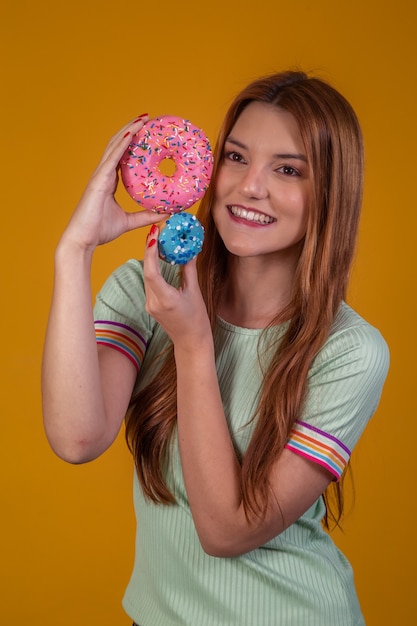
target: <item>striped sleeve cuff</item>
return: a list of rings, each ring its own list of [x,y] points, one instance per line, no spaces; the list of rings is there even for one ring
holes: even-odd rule
[[[139,372],[146,348],[146,341],[140,334],[128,326],[117,322],[97,320],[95,323],[96,340],[97,344],[106,346],[114,349],[125,355],[134,365]]]
[[[351,452],[343,443],[333,436],[307,423],[301,421],[297,421],[292,430],[288,441],[285,447],[290,450],[312,461],[321,465],[333,474],[336,480],[340,479],[341,475],[349,460]]]

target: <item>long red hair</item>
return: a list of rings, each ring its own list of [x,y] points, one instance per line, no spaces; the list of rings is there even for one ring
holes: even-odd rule
[[[301,72],[289,71],[265,77],[252,83],[235,98],[224,120],[215,150],[215,162],[211,185],[199,208],[198,216],[205,229],[205,242],[197,263],[200,286],[213,328],[216,318],[218,293],[225,280],[229,259],[229,255],[216,229],[211,212],[215,191],[215,183],[226,140],[240,114],[251,101],[263,102],[285,109],[295,117],[304,143],[312,181],[307,229],[296,272],[291,300],[285,310],[278,312],[271,326],[290,319],[284,338],[276,348],[264,377],[252,438],[242,460],[242,495],[247,513],[261,515],[265,512],[269,496],[269,477],[273,463],[282,451],[294,422],[301,416],[307,389],[307,374],[314,358],[326,340],[338,308],[345,297],[354,253],[362,198],[363,176],[363,146],[361,130],[355,113],[344,97],[324,81]],[[126,438],[134,456],[138,477],[145,495],[153,501],[167,504],[175,500],[165,481],[165,466],[169,453],[169,446],[176,424],[176,371],[172,346],[163,357],[161,367],[151,383],[133,397],[126,423]],[[327,525],[329,513],[337,522],[342,514],[343,502],[341,485],[336,482],[336,509],[329,508],[329,490],[325,493]]]

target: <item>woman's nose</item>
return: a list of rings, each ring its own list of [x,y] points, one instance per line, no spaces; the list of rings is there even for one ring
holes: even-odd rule
[[[261,199],[266,197],[268,193],[267,188],[267,183],[265,175],[261,168],[260,168],[253,165],[248,167],[241,181],[241,185],[240,186],[242,194],[249,198]]]

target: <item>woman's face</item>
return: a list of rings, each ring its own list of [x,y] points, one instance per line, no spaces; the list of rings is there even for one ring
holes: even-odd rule
[[[215,200],[213,208],[213,219],[226,248],[233,254],[242,257],[269,255],[299,257],[300,243],[305,236],[309,201],[310,175],[304,145],[295,118],[287,111],[265,103],[253,102],[246,107],[238,119],[226,141],[215,187]]]

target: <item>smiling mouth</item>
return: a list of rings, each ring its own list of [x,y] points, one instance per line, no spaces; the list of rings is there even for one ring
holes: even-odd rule
[[[232,205],[228,205],[228,209],[234,216],[245,220],[251,222],[262,224],[269,224],[276,221],[276,219],[265,214],[256,212],[252,210],[248,210],[241,207],[236,206]]]

